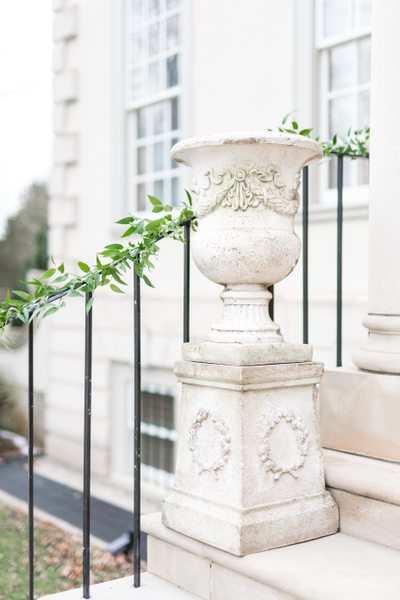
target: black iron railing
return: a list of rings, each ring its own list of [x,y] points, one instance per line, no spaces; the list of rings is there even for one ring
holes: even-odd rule
[[[134,535],[133,539],[134,587],[140,587],[140,555],[141,471],[141,305],[140,278],[133,269],[134,351],[134,482],[133,521]],[[91,472],[91,437],[92,369],[93,305],[85,314],[85,370],[84,403],[84,456],[83,481],[84,485],[83,500],[83,598],[90,598],[90,494]],[[29,532],[29,600],[34,600],[34,523],[33,518],[34,502],[33,479],[34,401],[34,354],[33,321],[29,325],[28,381],[29,385],[29,439],[28,470],[29,492],[28,496]],[[342,267],[343,223],[343,155],[338,155],[337,182],[337,303],[336,326],[337,333],[336,360],[337,367],[342,365]],[[303,343],[309,343],[308,258],[309,194],[308,166],[303,171],[303,302]],[[190,240],[191,222],[196,217],[192,217],[181,223],[184,233],[183,321],[183,341],[188,342],[190,338]],[[47,302],[53,302],[68,294],[68,289],[53,295]],[[274,316],[274,296],[269,305],[269,312],[272,320]],[[85,294],[85,307],[92,296],[90,292]],[[120,260],[114,262],[113,266],[119,265]],[[273,293],[273,286],[267,288]]]

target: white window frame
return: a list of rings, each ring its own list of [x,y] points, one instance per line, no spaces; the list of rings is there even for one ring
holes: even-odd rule
[[[155,195],[154,182],[160,180],[164,181],[163,204],[172,204],[171,191],[172,179],[177,178],[178,191],[180,189],[181,167],[175,168],[165,168],[171,160],[169,152],[171,140],[182,138],[182,130],[183,112],[182,103],[183,87],[182,83],[184,67],[183,62],[184,29],[186,24],[186,2],[182,0],[179,6],[167,12],[166,10],[160,15],[133,28],[130,18],[131,14],[128,6],[129,0],[125,1],[125,9],[127,25],[124,31],[126,42],[125,65],[125,109],[127,116],[127,207],[128,211],[145,215],[152,209],[149,200],[145,210],[138,210],[137,186],[141,183],[150,184],[148,191],[149,195]],[[160,61],[163,66],[163,73],[161,78],[166,84],[166,59],[171,56],[178,55],[179,83],[173,87],[135,99],[129,98],[129,72],[134,64],[130,60],[130,36],[134,31],[147,30],[149,26],[176,14],[180,14],[181,40],[180,45],[168,50],[166,49],[153,57],[145,57],[141,63],[136,63],[135,67],[146,67],[154,61]],[[148,107],[173,98],[178,98],[178,119],[179,129],[173,131],[169,130],[159,134],[142,138],[137,138],[137,110]],[[164,170],[155,172],[148,167],[146,174],[141,175],[137,174],[137,148],[143,145],[150,145],[158,142],[164,142]],[[151,169],[153,166],[153,156],[148,156]],[[161,0],[164,4],[167,0]]]
[[[356,41],[371,36],[371,26],[355,29],[350,29],[345,33],[324,38],[322,34],[323,30],[323,0],[316,0],[316,17],[315,21],[316,29],[315,35],[317,56],[317,74],[319,93],[319,115],[321,139],[329,139],[329,101],[335,97],[344,95],[346,92],[353,95],[353,103],[357,103],[358,93],[366,90],[370,90],[371,86],[370,82],[366,84],[356,84],[347,90],[329,91],[329,50],[344,43]],[[337,205],[337,190],[329,187],[329,162],[319,166],[319,193],[320,205],[330,208]],[[343,194],[344,205],[349,207],[368,206],[369,185],[353,185],[344,187]],[[362,159],[357,159],[351,163],[351,175],[353,182],[356,177],[357,161]],[[357,114],[357,106],[353,105],[353,114]],[[353,63],[355,70],[357,63],[356,59]],[[352,14],[349,12],[349,20]]]

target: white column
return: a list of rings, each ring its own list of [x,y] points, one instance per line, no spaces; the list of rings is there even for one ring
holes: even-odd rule
[[[367,370],[400,374],[400,120],[398,114],[398,109],[400,98],[400,0],[373,0],[372,23],[371,134],[370,204],[369,213],[369,273],[368,314],[363,320],[363,324],[369,331],[369,337],[364,346],[353,354],[353,361],[356,366]]]

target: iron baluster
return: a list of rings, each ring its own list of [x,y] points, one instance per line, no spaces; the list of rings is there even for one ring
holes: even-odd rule
[[[85,382],[84,405],[84,475],[83,506],[83,598],[90,598],[90,495],[91,461],[91,416],[92,394],[92,306],[87,313],[86,308],[87,303],[92,297],[92,293],[88,291],[85,295]]]
[[[140,295],[140,278],[134,270],[134,372],[134,528],[133,547],[134,569],[134,588],[140,587],[140,558],[141,542],[140,538],[141,534],[140,525],[141,501],[141,318]]]
[[[184,343],[189,342],[190,338],[190,234],[191,226],[190,222],[185,224],[183,228],[184,232],[184,242],[185,240],[184,249],[184,322],[183,341]]]
[[[309,310],[308,299],[308,221],[309,189],[308,168],[307,166],[303,168],[303,183],[302,187],[303,195],[303,220],[302,224],[303,236],[303,343],[308,345],[308,314]]]
[[[29,323],[28,360],[28,400],[29,404],[28,409],[28,510],[29,532],[29,600],[34,600],[34,486],[33,460],[34,456],[34,380],[33,339],[33,320]]]
[[[343,156],[338,154],[337,175],[337,197],[338,201],[337,206],[337,337],[336,360],[336,366],[338,367],[342,366],[342,245],[343,241],[342,237],[343,231]]]
[[[272,295],[272,297],[270,301],[269,302],[268,309],[269,315],[272,321],[274,320],[274,285],[270,285],[267,289]]]

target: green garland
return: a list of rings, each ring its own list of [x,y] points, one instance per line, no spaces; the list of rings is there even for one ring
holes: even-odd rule
[[[137,236],[139,241],[129,241],[127,246],[118,243],[106,246],[96,257],[96,265],[91,267],[82,261],[77,264],[84,275],[75,275],[65,271],[64,262],[57,266],[52,256],[53,267],[49,269],[38,279],[23,283],[35,286],[34,297],[22,291],[16,290],[12,292],[22,300],[11,299],[9,290],[4,302],[0,306],[0,343],[6,350],[11,350],[2,337],[13,343],[4,333],[6,325],[17,319],[28,325],[35,317],[38,328],[42,319],[56,312],[65,306],[64,297],[82,297],[85,292],[93,292],[99,287],[109,285],[113,292],[124,293],[120,286],[128,285],[122,278],[127,269],[131,269],[131,263],[136,273],[147,285],[154,287],[145,272],[155,268],[149,257],[157,257],[159,250],[158,241],[166,237],[185,242],[182,236],[184,224],[188,223],[195,232],[197,225],[192,208],[192,199],[190,193],[186,191],[189,204],[184,203],[177,216],[173,218],[171,214],[173,207],[169,205],[164,205],[155,197],[149,196],[154,213],[167,213],[156,220],[145,219],[131,215],[118,221],[117,224],[129,226],[120,238]],[[86,304],[86,312],[89,312],[94,300],[93,296]],[[100,256],[111,262],[101,263]]]
[[[333,155],[344,155],[349,156],[353,159],[360,158],[369,158],[369,150],[367,142],[370,138],[370,126],[368,125],[361,129],[356,130],[351,127],[348,131],[347,136],[339,137],[336,133],[332,139],[324,142],[320,142],[324,151],[324,156],[321,162],[333,159]],[[311,138],[311,133],[313,129],[300,129],[296,120],[291,120],[292,128],[277,127],[278,131],[293,134],[301,135],[305,137]],[[287,114],[282,121],[282,126],[286,124],[290,116],[294,114],[297,109]],[[316,141],[320,141],[320,133],[315,136]],[[271,128],[267,131],[273,131]]]
[[[149,257],[157,257],[159,250],[158,241],[163,238],[170,238],[184,242],[182,236],[184,224],[188,223],[195,232],[197,225],[192,208],[192,199],[190,193],[186,191],[189,203],[178,209],[178,214],[174,219],[171,214],[173,207],[169,205],[163,205],[160,200],[152,196],[148,196],[153,206],[153,213],[167,213],[154,221],[130,215],[116,223],[129,226],[120,238],[137,236],[139,241],[129,241],[127,246],[120,244],[112,244],[96,255],[96,265],[91,267],[82,261],[77,264],[84,275],[76,275],[66,272],[63,262],[57,266],[52,256],[51,260],[54,266],[46,271],[39,279],[23,283],[35,286],[34,297],[22,291],[16,290],[12,293],[23,300],[12,299],[8,290],[4,303],[0,303],[0,344],[6,349],[11,350],[2,337],[13,343],[5,334],[5,326],[18,319],[28,325],[35,317],[38,328],[42,319],[56,312],[65,306],[64,297],[82,297],[85,292],[93,292],[99,287],[109,285],[111,290],[116,293],[124,293],[120,286],[128,285],[121,279],[127,268],[131,269],[131,262],[137,275],[143,279],[147,285],[154,287],[145,272],[155,268]],[[324,160],[330,160],[333,155],[345,155],[354,158],[370,158],[367,143],[370,137],[370,129],[368,125],[365,129],[355,130],[350,128],[347,136],[339,138],[336,134],[331,141],[321,142],[324,152]],[[282,120],[282,126],[278,126],[278,131],[310,137],[313,129],[299,129],[298,122],[291,120],[292,129],[283,128],[289,117],[296,111],[292,111]],[[86,304],[86,313],[90,310],[94,300],[93,296]],[[104,264],[100,261],[99,256],[111,261]],[[319,140],[319,135],[314,139]]]

